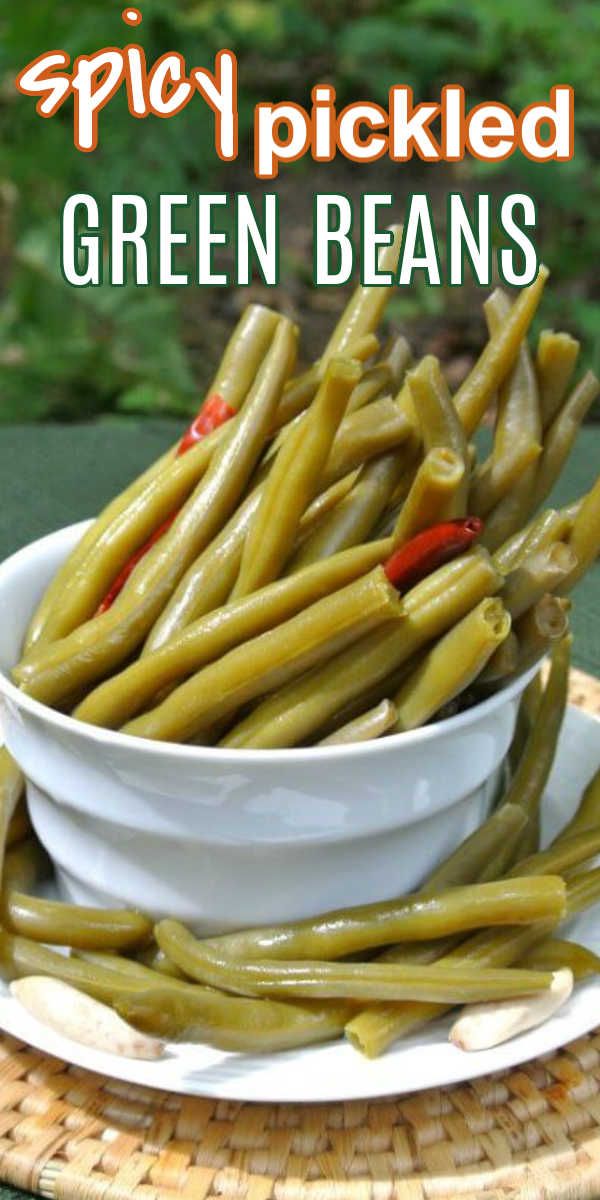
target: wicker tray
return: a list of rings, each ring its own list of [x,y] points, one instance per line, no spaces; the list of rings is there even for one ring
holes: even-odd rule
[[[174,1200],[177,1194],[201,1200],[407,1200],[464,1198],[471,1200],[589,1200],[600,1195],[600,1029],[557,1052],[514,1070],[456,1086],[392,1100],[320,1105],[258,1105],[184,1097],[114,1081],[50,1058],[8,1037],[0,1037],[0,1178],[6,1183],[61,1200]],[[591,711],[600,712],[600,683],[574,671],[570,699]]]

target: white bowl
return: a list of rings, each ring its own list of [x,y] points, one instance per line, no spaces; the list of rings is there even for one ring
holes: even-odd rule
[[[5,742],[28,776],[31,815],[36,831],[55,863],[61,894],[78,903],[134,906],[156,917],[169,914],[207,932],[297,918],[335,906],[368,902],[415,888],[443,855],[450,851],[487,816],[501,766],[512,736],[518,700],[531,672],[473,709],[420,730],[354,746],[262,751],[227,750],[151,742],[81,723],[23,695],[9,680],[28,621],[48,581],[87,527],[81,522],[29,545],[0,565],[0,713]]]

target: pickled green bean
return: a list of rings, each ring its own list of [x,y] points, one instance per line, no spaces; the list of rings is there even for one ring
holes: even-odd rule
[[[1,884],[10,825],[18,805],[23,797],[25,784],[24,777],[18,765],[6,748],[0,746],[0,884]]]
[[[422,434],[425,452],[438,448],[444,448],[453,452],[463,469],[460,482],[445,515],[438,519],[449,519],[466,516],[470,471],[466,436],[437,359],[430,355],[422,359],[415,369],[408,374],[407,381],[416,417]]]
[[[497,647],[510,633],[511,618],[500,600],[487,598],[482,601],[437,642],[406,680],[394,698],[398,716],[396,730],[401,731],[415,728],[423,724],[446,703],[465,689],[479,674]]]
[[[339,727],[335,732],[319,741],[318,745],[344,745],[376,739],[393,729],[396,723],[397,717],[395,706],[388,700],[384,699],[375,707],[367,711],[352,721]]]
[[[334,658],[331,662],[280,689],[277,694],[264,700],[224,738],[221,744],[228,747],[263,748],[301,743],[319,732],[328,721],[371,688],[384,681],[427,643],[443,633],[487,595],[498,590],[501,580],[489,557],[478,550],[445,565],[408,592],[404,598],[404,615],[402,623],[384,626]]]
[[[560,584],[557,590],[561,595],[569,592],[582,577],[600,554],[600,475],[585,497],[575,516],[568,544],[574,552],[577,560],[576,565],[565,581]]]
[[[542,431],[536,376],[527,344],[522,342],[515,365],[500,394],[499,406],[490,465],[489,478],[493,481],[494,466],[509,463],[508,474],[513,476],[512,457],[516,447],[526,442],[539,451]],[[487,519],[482,542],[491,549],[497,548],[526,521],[535,506],[534,494],[537,466],[533,461],[517,479],[511,479],[510,489],[501,498],[490,485],[483,512]],[[512,310],[504,292],[495,291],[484,307],[492,335],[507,321]]]
[[[571,970],[575,980],[582,980],[592,975],[600,973],[600,957],[586,947],[571,941],[551,937],[543,940],[529,950],[520,961],[529,968],[554,972],[562,968],[567,968]]]
[[[494,970],[445,967],[434,965],[423,967],[419,964],[311,962],[234,961],[207,948],[206,943],[198,940],[179,922],[164,919],[155,927],[158,943],[182,970],[201,983],[220,987],[230,992],[251,997],[269,996],[311,999],[345,999],[353,1002],[373,1000],[418,1000],[456,1002],[478,999],[494,999],[540,991],[549,986],[552,977],[549,973],[513,970]]]
[[[520,804],[532,819],[537,814],[542,795],[553,763],[567,700],[571,637],[567,635],[553,644],[550,673],[540,704],[537,719],[528,738],[521,758],[503,801]]]
[[[33,974],[58,978],[110,1005],[126,1020],[135,1026],[159,1036],[188,1041],[206,1042],[223,1049],[251,1052],[265,1052],[285,1049],[325,1040],[338,1034],[352,1009],[346,1004],[294,1004],[263,999],[256,1000],[224,995],[211,989],[173,979],[147,969],[145,978],[135,978],[127,969],[120,971],[104,968],[73,957],[66,957],[28,939],[11,935],[0,929],[0,974],[7,979],[21,978]]]
[[[313,533],[305,538],[286,566],[286,574],[292,574],[310,564],[324,560],[346,548],[363,542],[370,536],[378,520],[384,511],[394,490],[403,461],[401,452],[392,452],[372,460],[366,464],[352,489],[317,526]]]
[[[567,333],[556,333],[551,330],[543,330],[539,337],[536,355],[536,368],[543,428],[550,426],[562,404],[574,372],[581,344]]]
[[[504,681],[516,671],[519,661],[519,643],[516,635],[512,630],[499,646],[494,651],[477,677],[477,687],[496,687],[500,682]]]
[[[584,790],[577,809],[574,815],[561,831],[558,841],[564,838],[570,838],[584,831],[600,827],[600,767],[589,782]]]
[[[502,599],[515,620],[539,601],[545,593],[554,591],[571,573],[577,561],[575,554],[569,546],[561,542],[555,542],[525,558],[507,577],[502,593]]]
[[[462,506],[463,483],[465,476],[464,462],[454,451],[443,447],[429,449],[416,472],[409,491],[395,522],[392,534],[394,546],[400,546],[423,529],[451,518],[458,507]]]
[[[253,960],[333,960],[400,941],[423,941],[480,927],[560,920],[565,913],[565,885],[558,876],[537,875],[450,888],[440,893],[422,892],[400,898],[337,910],[288,924],[248,930],[205,939],[198,943],[203,955],[246,963]],[[155,935],[160,946],[188,974],[193,974],[173,952],[161,935],[162,921],[156,928]]]
[[[114,910],[84,907],[26,895],[13,889],[4,889],[1,902],[2,926],[11,932],[42,942],[87,949],[107,949],[120,950],[133,949],[149,940],[152,932],[152,923],[139,913],[131,910]]]
[[[262,449],[283,384],[290,367],[290,354],[295,342],[295,332],[291,323],[281,320],[275,337],[232,433],[212,459],[208,471],[167,532],[139,563],[122,592],[109,610],[87,622],[76,631],[23,661],[12,673],[24,691],[47,703],[59,703],[78,689],[106,675],[132,653],[148,633],[173,589],[200,553],[221,529],[234,510],[247,484]]]
[[[272,466],[263,488],[260,501],[245,540],[238,578],[232,593],[232,599],[244,596],[278,577],[293,544],[302,514],[318,492],[320,478],[346,407],[351,390],[360,376],[360,368],[352,360],[332,359],[313,403],[300,424],[284,442]]]
[[[5,854],[3,874],[3,888],[21,891],[28,891],[35,885],[49,876],[51,869],[50,861],[46,853],[37,839],[34,835],[18,843]]]
[[[274,582],[248,596],[232,601],[194,621],[155,652],[144,656],[94,689],[80,704],[74,714],[78,719],[116,729],[148,706],[164,689],[173,687],[234,648],[287,621],[306,608],[359,578],[385,559],[390,550],[390,542],[379,541],[352,548],[303,570],[288,578]]]
[[[549,594],[544,596],[516,622],[514,627],[518,643],[518,657],[513,674],[520,674],[542,658],[551,649],[552,643],[564,637],[569,630],[568,603],[563,599]]]
[[[245,499],[221,531],[209,544],[190,567],[174,590],[148,635],[141,652],[142,658],[162,649],[195,621],[225,604],[235,583],[239,570],[245,537],[260,502],[261,489],[256,487]]]
[[[402,619],[403,608],[395,590],[388,582],[381,566],[370,573],[318,601],[278,626],[233,649],[177,687],[158,707],[127,724],[123,731],[139,736],[170,740],[188,740],[201,734],[207,726],[233,713],[243,704],[290,681],[313,666],[327,660],[365,633],[385,622],[395,625]]]
[[[454,403],[467,437],[471,437],[482,419],[494,392],[501,385],[516,361],[521,343],[536,312],[549,273],[547,268],[541,265],[536,280],[528,287],[521,290],[506,319],[489,340],[473,368],[454,396]]]
[[[592,371],[588,371],[573,391],[547,430],[544,439],[543,451],[536,470],[533,502],[535,507],[541,504],[549,494],[558,478],[569,455],[580,427],[592,403],[600,391],[600,382]]]

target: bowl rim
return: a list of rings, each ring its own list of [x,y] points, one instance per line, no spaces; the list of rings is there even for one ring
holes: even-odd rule
[[[28,714],[59,730],[99,745],[165,758],[172,756],[183,761],[201,764],[276,764],[316,762],[322,763],[378,754],[384,751],[426,743],[461,730],[492,713],[523,691],[540,667],[543,656],[535,664],[488,697],[464,711],[419,728],[368,741],[324,746],[273,748],[267,749],[206,747],[181,743],[141,738],[81,721],[58,711],[26,694],[0,668],[0,694]],[[93,521],[85,520],[61,528],[26,545],[0,563],[0,598],[5,577],[21,564],[47,548],[47,543],[74,536],[76,531],[83,533]]]

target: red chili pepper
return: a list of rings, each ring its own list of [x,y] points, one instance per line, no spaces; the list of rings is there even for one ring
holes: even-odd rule
[[[138,563],[171,526],[177,514],[175,513],[162,523],[143,546],[138,549],[125,565],[117,576],[97,610],[95,615],[100,615],[105,612],[111,607]]]
[[[405,590],[448,561],[466,551],[482,531],[483,523],[477,516],[464,519],[445,522],[433,526],[419,533],[394,552],[384,565],[385,574],[395,587]]]
[[[183,436],[177,449],[176,457],[180,457],[211,432],[232,417],[236,410],[217,393],[213,393],[206,399],[197,415]],[[110,608],[121,591],[137,564],[168,529],[178,513],[174,512],[135,553],[122,569],[116,578],[96,611],[96,615],[100,615]]]
[[[180,456],[218,427],[235,415],[236,410],[218,393],[213,393],[206,399],[197,415],[182,438],[177,451],[177,456]]]

